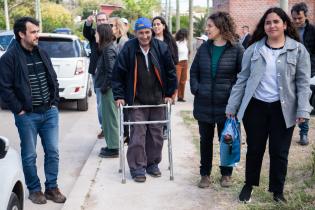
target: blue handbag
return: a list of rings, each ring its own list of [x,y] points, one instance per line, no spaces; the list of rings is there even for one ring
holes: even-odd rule
[[[240,141],[241,137],[240,132],[240,123],[235,120],[237,119],[233,118],[228,118],[225,123],[225,125],[220,137],[220,165],[222,166],[226,166],[233,167],[237,165],[238,162],[239,164],[240,158]]]

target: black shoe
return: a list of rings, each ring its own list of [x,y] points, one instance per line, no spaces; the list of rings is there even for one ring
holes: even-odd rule
[[[146,168],[146,170],[147,174],[151,175],[153,177],[161,177],[161,172],[157,165],[153,164],[155,165],[152,165]]]
[[[176,101],[180,102],[185,102],[187,101],[182,98],[178,98],[179,99]]]
[[[35,204],[46,204],[47,202],[47,200],[43,193],[40,191],[36,192],[31,192],[29,195],[29,199]]]
[[[253,189],[251,185],[249,185],[245,184],[241,191],[241,192],[239,196],[239,200],[240,202],[249,203],[251,202],[251,198],[252,190]]]
[[[100,151],[101,152],[99,153],[104,152],[109,149],[106,147],[102,147]]]
[[[146,181],[146,176],[144,175],[136,175],[138,176],[134,176],[133,178],[135,182],[137,182],[142,183]]]
[[[99,152],[99,157],[106,158],[117,158],[119,155],[119,150],[117,149],[111,149],[105,148],[103,151],[102,148],[100,154]]]
[[[284,196],[283,193],[274,193],[273,196],[274,201],[279,202],[287,203],[287,201]]]
[[[305,146],[309,144],[308,137],[307,135],[300,135],[300,141],[298,143],[303,146]]]

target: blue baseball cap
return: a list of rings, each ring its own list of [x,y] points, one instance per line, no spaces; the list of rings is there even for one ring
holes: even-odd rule
[[[134,26],[134,30],[136,31],[148,28],[151,29],[152,27],[151,20],[147,18],[143,17],[142,17],[138,19],[137,19]]]

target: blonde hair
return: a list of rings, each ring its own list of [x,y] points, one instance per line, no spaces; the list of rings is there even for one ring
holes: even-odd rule
[[[121,36],[127,37],[127,31],[126,31],[124,23],[123,23],[119,17],[112,17],[108,20],[111,22],[112,20],[115,24],[117,29]]]

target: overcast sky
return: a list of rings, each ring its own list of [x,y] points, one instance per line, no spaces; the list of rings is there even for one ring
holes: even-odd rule
[[[180,8],[181,12],[187,11],[189,7],[189,0],[179,0],[180,4]],[[193,0],[193,5],[196,6],[201,6],[206,7],[207,5],[207,1],[205,0]],[[171,0],[171,2],[173,10],[176,10],[176,0]],[[210,0],[210,6],[212,6],[212,0]],[[165,1],[166,0],[162,0],[163,4]]]

